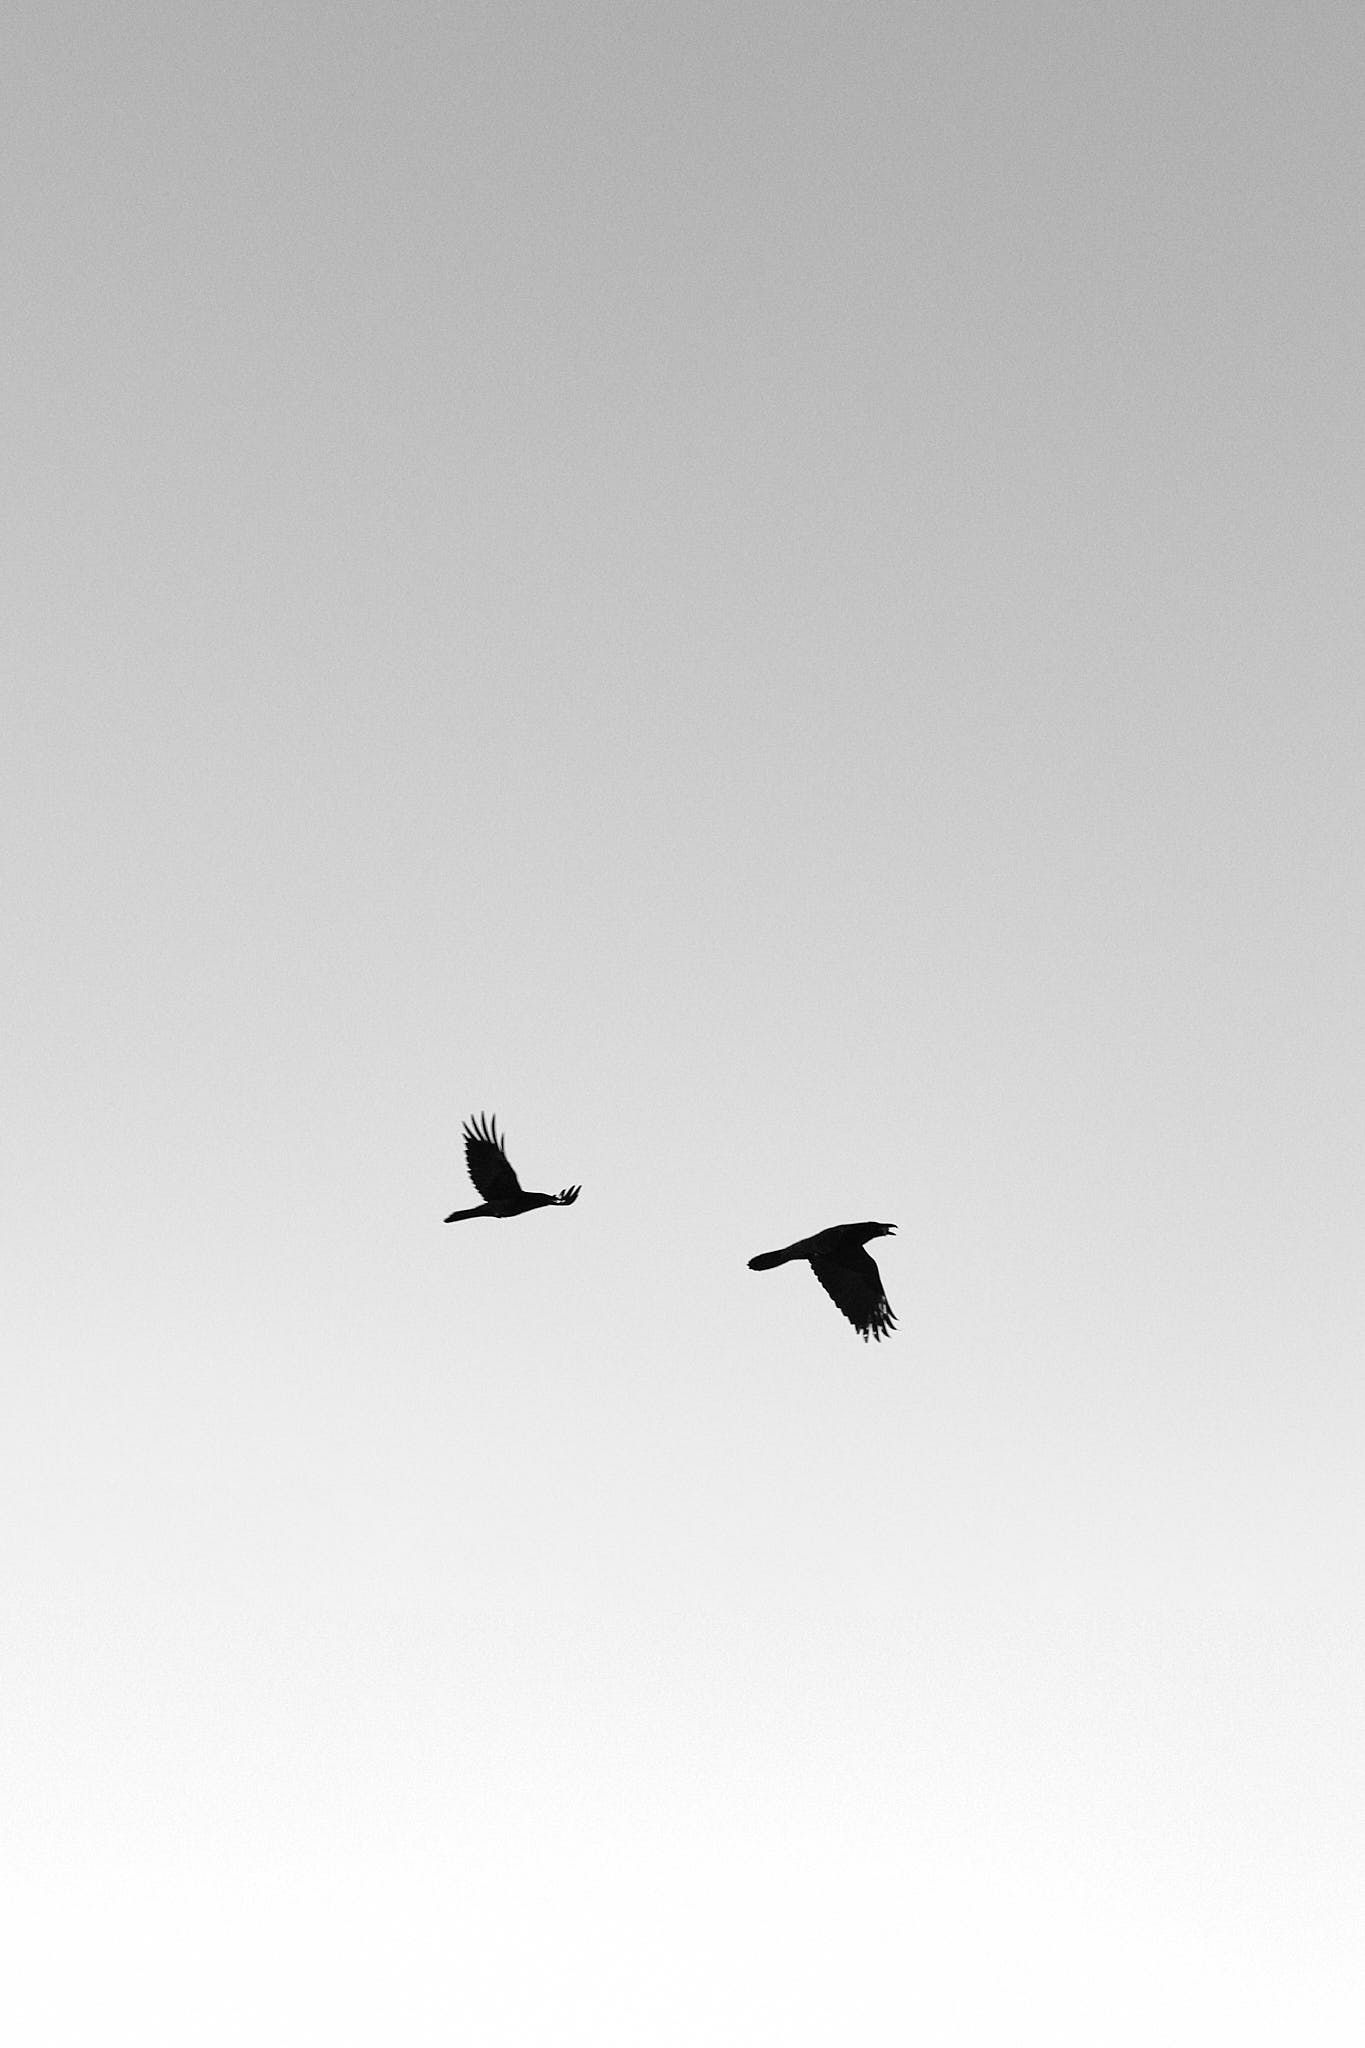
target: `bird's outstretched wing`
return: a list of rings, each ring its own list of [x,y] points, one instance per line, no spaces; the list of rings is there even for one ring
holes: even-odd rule
[[[875,1261],[861,1245],[851,1244],[810,1258],[811,1267],[818,1281],[866,1342],[869,1337],[879,1340],[893,1331],[896,1319],[889,1306]]]
[[[476,1189],[485,1201],[501,1200],[522,1194],[520,1183],[505,1154],[502,1137],[497,1132],[495,1119],[481,1117],[466,1122],[464,1129],[465,1150],[469,1175]]]

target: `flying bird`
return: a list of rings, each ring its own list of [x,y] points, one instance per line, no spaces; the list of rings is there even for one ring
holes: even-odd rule
[[[818,1281],[864,1340],[891,1335],[897,1321],[887,1300],[876,1263],[864,1247],[868,1239],[893,1234],[897,1226],[871,1221],[834,1226],[779,1250],[758,1255],[747,1262],[752,1270],[767,1270],[792,1260],[807,1259]]]
[[[577,1184],[554,1194],[524,1191],[506,1156],[501,1135],[497,1132],[495,1119],[480,1117],[466,1122],[463,1128],[468,1173],[477,1191],[485,1198],[480,1205],[453,1212],[443,1220],[448,1222],[480,1216],[511,1217],[546,1205],[568,1205],[574,1203],[582,1189]]]

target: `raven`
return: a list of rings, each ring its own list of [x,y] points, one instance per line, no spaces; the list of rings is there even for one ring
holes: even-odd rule
[[[875,1221],[834,1226],[779,1250],[758,1255],[748,1262],[751,1270],[766,1270],[795,1259],[808,1259],[817,1279],[863,1339],[880,1339],[893,1331],[896,1319],[888,1303],[877,1266],[865,1247],[867,1239],[892,1234],[896,1226]]]
[[[479,1206],[453,1212],[443,1220],[448,1222],[480,1216],[511,1217],[546,1205],[570,1205],[576,1200],[581,1190],[577,1185],[566,1188],[556,1195],[524,1191],[506,1156],[495,1120],[482,1117],[465,1122],[463,1130],[468,1171],[476,1189],[485,1199]]]

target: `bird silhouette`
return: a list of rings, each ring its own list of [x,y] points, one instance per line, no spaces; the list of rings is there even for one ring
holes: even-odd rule
[[[508,1159],[494,1119],[481,1117],[466,1122],[463,1128],[468,1173],[476,1189],[485,1199],[477,1206],[453,1212],[443,1219],[448,1222],[480,1216],[510,1217],[547,1205],[568,1205],[574,1203],[582,1189],[577,1185],[566,1188],[557,1194],[524,1191]]]
[[[834,1226],[784,1248],[755,1256],[748,1263],[751,1270],[767,1270],[792,1260],[807,1259],[818,1281],[865,1341],[891,1335],[896,1321],[885,1294],[877,1265],[864,1246],[869,1239],[894,1233],[896,1226],[877,1222],[863,1222]]]

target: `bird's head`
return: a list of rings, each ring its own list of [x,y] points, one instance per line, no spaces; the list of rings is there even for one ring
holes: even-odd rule
[[[865,1243],[873,1238],[895,1234],[897,1226],[892,1224],[870,1221],[857,1226],[861,1240]]]

